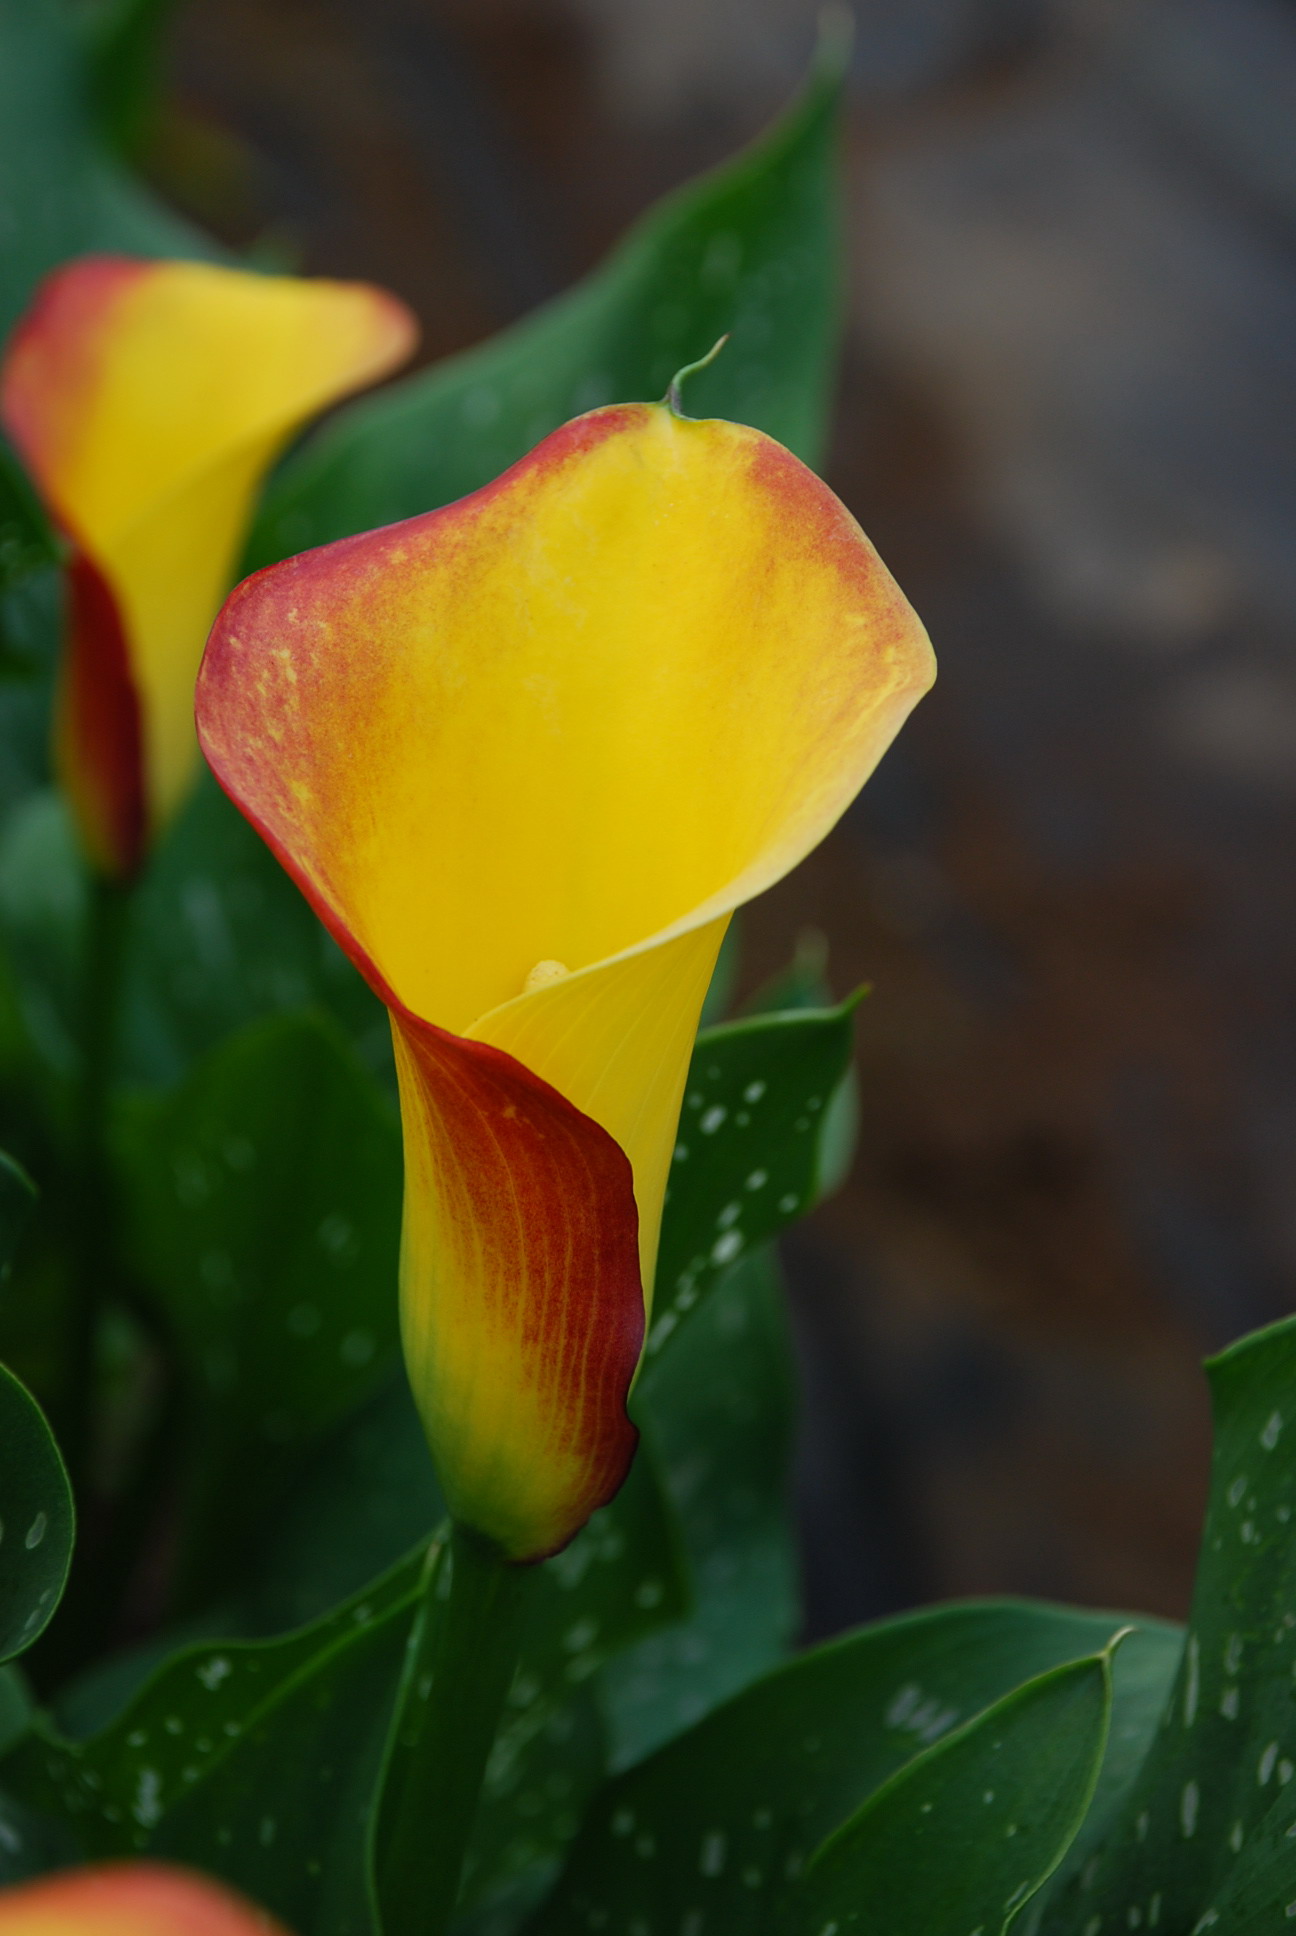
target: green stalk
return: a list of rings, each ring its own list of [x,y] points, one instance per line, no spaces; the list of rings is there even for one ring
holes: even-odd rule
[[[447,1550],[430,1569],[427,1592],[410,1644],[390,1749],[376,1838],[375,1867],[383,1928],[388,1936],[443,1936],[454,1910],[486,1766],[516,1664],[523,1627],[527,1583],[537,1570],[512,1563],[466,1528],[455,1526]]]
[[[98,1338],[112,1267],[112,1192],[107,1151],[109,1100],[131,887],[95,876],[89,892],[82,1016],[82,1061],[76,1107],[76,1191],[72,1240],[73,1281],[70,1300],[66,1363],[64,1445],[77,1499],[84,1505],[87,1471],[92,1451]]]

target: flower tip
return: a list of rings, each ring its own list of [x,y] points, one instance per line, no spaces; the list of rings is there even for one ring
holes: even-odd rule
[[[682,386],[685,380],[709,367],[717,358],[729,341],[731,332],[726,331],[703,357],[682,367],[671,380],[664,400],[673,415],[679,419],[685,416],[682,405]]]

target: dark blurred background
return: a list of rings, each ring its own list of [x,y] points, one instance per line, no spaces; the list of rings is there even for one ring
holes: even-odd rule
[[[935,1595],[1009,1591],[1180,1614],[1186,1609],[1209,1449],[1200,1355],[1291,1308],[1296,1277],[1296,410],[1296,6],[1277,0],[860,0],[847,156],[852,295],[830,474],[929,624],[942,679],[855,808],[820,853],[744,918],[742,980],[750,987],[783,963],[800,929],[826,932],[834,985],[874,984],[859,1027],[863,1138],[852,1181],[786,1248],[808,1391],[799,1479],[812,1633]],[[651,199],[754,134],[794,88],[814,38],[809,0],[187,0],[171,41],[172,101],[149,166],[171,197],[268,262],[385,282],[419,310],[429,361],[473,342],[580,276]]]

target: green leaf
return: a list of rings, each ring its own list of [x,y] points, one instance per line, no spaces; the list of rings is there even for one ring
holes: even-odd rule
[[[35,1186],[23,1168],[5,1152],[0,1151],[0,1289],[9,1281],[20,1241],[35,1207],[37,1194]]]
[[[148,1085],[170,1084],[232,1031],[267,1014],[318,1005],[328,1008],[370,1068],[386,1073],[391,1069],[390,1032],[386,1013],[321,925],[264,843],[204,772],[187,806],[157,852],[138,892],[129,959],[123,1059],[125,1073]]]
[[[1063,1858],[1085,1816],[1101,1767],[1111,1710],[1110,1650],[1041,1673],[920,1755],[883,1785],[817,1852],[771,1924],[780,1936],[823,1936],[823,1931],[874,1931],[883,1919],[889,1936],[1001,1936]]]
[[[311,1013],[256,1023],[211,1053],[173,1097],[139,1100],[122,1114],[115,1139],[129,1253],[136,1275],[163,1314],[187,1374],[189,1421],[199,1469],[188,1528],[197,1575],[192,1589],[227,1578],[248,1532],[299,1459],[300,1449],[370,1396],[398,1348],[397,1276],[402,1178],[399,1128],[389,1104],[330,1023]]]
[[[733,1266],[691,1324],[685,1342],[645,1367],[632,1407],[666,1485],[684,1539],[695,1604],[691,1616],[616,1658],[602,1676],[602,1693],[611,1731],[613,1766],[624,1767],[693,1723],[783,1657],[800,1618],[788,1495],[794,1393],[790,1342],[778,1267],[770,1250],[761,1250]]]
[[[517,1672],[496,1740],[465,1870],[462,1899],[466,1908],[487,1907],[524,1889],[528,1900],[538,1898],[579,1826],[585,1805],[606,1772],[607,1745],[602,1720],[587,1691],[606,1664],[659,1630],[677,1624],[690,1609],[689,1583],[676,1529],[649,1445],[642,1445],[625,1487],[564,1552],[544,1564],[533,1599]]]
[[[175,0],[94,0],[87,7],[83,2],[83,39],[89,95],[102,136],[111,148],[126,158],[137,154],[147,141],[157,117],[163,82],[163,35],[175,8]]]
[[[775,1903],[818,1845],[902,1767],[1028,1678],[1102,1646],[1118,1623],[1111,1617],[1013,1601],[942,1607],[882,1622],[805,1654],[755,1684],[663,1750],[608,1785],[588,1821],[542,1928],[546,1936],[597,1925],[588,1919],[602,1907],[610,1913],[609,1928],[629,1927],[638,1916],[649,1928],[723,1930],[727,1936],[767,1929]],[[1132,1637],[1117,1667],[1118,1726],[1147,1722],[1142,1691],[1149,1677],[1162,1692],[1174,1671],[1179,1635],[1155,1624]],[[1118,1784],[1129,1772],[1117,1757],[1109,1779]]]
[[[32,1645],[46,1627],[61,1598],[70,1566],[74,1537],[74,1509],[69,1481],[56,1442],[36,1401],[13,1374],[0,1365],[0,1661],[11,1659]],[[10,1174],[16,1166],[9,1165],[6,1174],[10,1192],[19,1187]]]
[[[699,1034],[690,1066],[666,1198],[651,1328],[646,1349],[651,1361],[735,1259],[778,1233],[819,1199],[823,1156],[823,1132],[831,1102],[850,1066],[856,997],[833,1009],[801,1009],[724,1024]]]
[[[591,1691],[602,1664],[687,1612],[689,1587],[673,1519],[648,1447],[643,1448],[623,1489],[562,1554],[542,1567],[518,1671],[500,1728],[465,1869],[463,1903],[491,1923],[508,1913],[510,1927],[550,1879],[606,1766],[604,1727]],[[269,1537],[257,1580],[236,1617],[264,1628],[300,1619],[353,1588],[420,1536],[443,1510],[422,1430],[402,1375],[350,1420],[315,1457]]]
[[[368,1832],[400,1670],[418,1597],[353,1620],[330,1653],[317,1658],[309,1673],[285,1687],[273,1710],[254,1718],[211,1776],[171,1810],[150,1839],[150,1851],[218,1874],[279,1916],[302,1936],[360,1936],[374,1929],[368,1865]]]
[[[0,591],[5,591],[33,572],[57,565],[59,558],[58,547],[44,512],[32,486],[7,441],[0,436]]]
[[[763,428],[813,463],[822,449],[839,324],[840,295],[837,124],[845,51],[840,34],[828,34],[812,79],[801,98],[770,134],[733,162],[669,198],[643,220],[600,269],[568,294],[482,346],[341,412],[288,461],[270,487],[249,548],[249,570],[304,548],[444,505],[492,480],[561,422],[596,405],[661,397],[675,371],[729,330],[732,340],[716,363],[689,384],[689,411],[728,417]]]
[[[94,137],[87,85],[67,10],[55,0],[0,0],[0,205],[9,215],[0,267],[0,336],[6,334],[29,300],[38,279],[68,257],[98,249],[185,256],[217,254],[216,246],[163,209],[149,194],[108,161]]]
[[[1177,1931],[1225,1929],[1224,1905],[1231,1903],[1229,1929],[1255,1928],[1239,1917],[1248,1901],[1296,1901],[1296,1842],[1284,1839],[1296,1812],[1296,1699],[1296,1543],[1292,1532],[1296,1501],[1296,1319],[1288,1319],[1243,1340],[1208,1364],[1216,1431],[1211,1490],[1187,1642],[1164,1722],[1106,1846],[1047,1908],[1041,1927],[1052,1936],[1114,1936],[1135,1912],[1148,1926]]]
[[[361,1595],[295,1635],[272,1641],[203,1641],[182,1649],[157,1670],[113,1723],[86,1741],[69,1739],[43,1720],[3,1765],[4,1786],[28,1806],[60,1818],[74,1829],[83,1855],[92,1858],[168,1849],[235,1879],[254,1867],[259,1892],[263,1851],[275,1842],[275,1829],[258,1839],[262,1817],[282,1818],[299,1841],[290,1858],[278,1842],[294,1884],[331,1841],[337,1812],[349,1748],[323,1752],[323,1737],[332,1727],[352,1745],[378,1727],[374,1765],[408,1627],[419,1593],[425,1555],[419,1549]],[[245,1837],[249,1811],[260,1810]],[[339,1778],[321,1799],[330,1778],[326,1768]]]

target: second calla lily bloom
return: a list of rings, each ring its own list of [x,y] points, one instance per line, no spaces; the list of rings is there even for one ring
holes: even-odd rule
[[[559,429],[494,484],[444,510],[297,557],[247,580],[229,599],[213,631],[197,692],[200,740],[219,781],[263,834],[391,1011],[405,1124],[406,1194],[401,1293],[407,1363],[452,1512],[520,1560],[557,1550],[621,1484],[635,1445],[625,1405],[641,1347],[669,1161],[699,1009],[730,912],[789,870],[841,815],[934,674],[925,633],[857,525],[828,489],[787,451],[752,429],[636,404],[598,410]]]
[[[302,421],[404,361],[416,338],[413,320],[397,299],[366,285],[263,276],[202,263],[87,256],[50,275],[9,343],[0,377],[0,416],[71,546],[67,631],[56,727],[56,765],[89,855],[106,873],[125,877],[136,870],[150,841],[185,797],[197,763],[192,721],[193,684],[208,629],[234,568],[256,490],[267,467]]]

